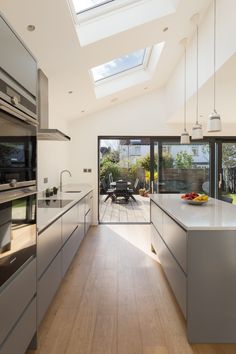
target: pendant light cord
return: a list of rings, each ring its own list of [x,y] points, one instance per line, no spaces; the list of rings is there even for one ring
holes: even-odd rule
[[[184,58],[184,69],[185,67],[184,72],[184,130],[186,133],[186,46],[185,44],[184,51],[185,49]]]
[[[213,103],[214,113],[215,111],[215,106],[216,90],[216,0],[214,0],[214,68],[213,85]]]
[[[198,88],[199,84],[198,79],[198,65],[199,67],[198,58],[198,44],[199,40],[198,35],[199,35],[198,24],[196,26],[196,41],[197,39],[196,48],[197,52],[196,65],[197,63],[196,68],[196,90],[197,88],[196,93],[196,124],[199,124],[198,119],[199,112],[198,97],[199,99],[198,94]]]

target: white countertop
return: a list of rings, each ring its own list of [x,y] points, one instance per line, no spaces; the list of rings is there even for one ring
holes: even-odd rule
[[[186,203],[185,201],[181,200],[181,194],[150,194],[151,199],[167,213],[171,217],[179,223],[184,229],[189,230],[236,230],[236,206],[210,197],[208,203],[201,205],[191,205]]]
[[[70,200],[72,201],[62,208],[37,208],[37,228],[39,233],[45,229],[74,205],[79,201],[93,189],[90,185],[86,184],[68,184],[70,185],[63,186],[63,190],[70,191],[74,191],[78,190],[82,192],[78,193],[74,193],[58,192],[58,194],[53,196],[49,198],[45,198],[40,192],[38,195],[38,200],[45,199],[49,199],[56,200],[54,199],[66,200]]]

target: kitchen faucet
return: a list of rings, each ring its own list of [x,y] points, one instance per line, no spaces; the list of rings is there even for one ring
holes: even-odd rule
[[[68,170],[62,170],[60,173],[60,191],[62,191],[62,176],[64,172],[67,172],[70,176],[71,178],[72,176],[72,175],[70,171]]]

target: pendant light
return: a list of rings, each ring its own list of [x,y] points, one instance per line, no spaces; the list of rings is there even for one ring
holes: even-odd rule
[[[198,118],[199,114],[198,99],[198,93],[199,95],[198,88],[198,41],[199,43],[198,36],[199,33],[198,28],[198,21],[199,17],[198,14],[196,14],[192,17],[192,21],[196,24],[196,121],[192,129],[192,140],[196,140],[203,139],[203,132],[202,125],[199,123]]]
[[[216,0],[214,0],[214,65],[213,84],[213,111],[208,118],[208,132],[216,132],[221,131],[221,118],[219,114],[217,112],[215,108],[216,88],[216,43]]]
[[[180,144],[190,144],[190,138],[189,134],[186,129],[186,52],[187,38],[184,38],[181,42],[181,43],[184,47],[184,130],[181,135],[180,140]]]

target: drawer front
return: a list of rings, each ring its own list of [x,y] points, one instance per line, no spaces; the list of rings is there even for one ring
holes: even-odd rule
[[[40,278],[42,274],[48,266],[49,264],[56,255],[60,249],[61,247],[62,242],[62,238],[61,219],[59,219],[55,222],[48,228],[42,233],[38,236],[37,253],[38,278]]]
[[[85,235],[86,235],[92,223],[92,210],[89,210],[85,217]]]
[[[0,354],[24,354],[30,343],[33,337],[36,332],[36,299],[34,298],[27,308],[17,324],[14,329],[9,336],[0,349]],[[4,320],[5,321],[6,317]]]
[[[186,302],[187,284],[187,280],[185,275],[175,260],[158,233],[156,232],[155,244],[154,247],[160,260],[162,266],[164,271],[173,291],[181,309],[186,319]]]
[[[153,202],[151,202],[151,221],[156,228],[162,237],[163,231],[163,214],[164,214],[162,210]]]
[[[76,204],[74,207],[73,207],[66,213],[62,216],[62,242],[65,243],[77,226],[79,221],[78,219],[79,217],[78,212],[78,208]]]
[[[162,236],[165,242],[169,248],[171,252],[179,263],[182,268],[187,275],[187,234],[185,230],[184,230],[174,221],[167,215],[164,212],[163,221],[163,236]]]
[[[38,299],[37,306],[38,310],[37,313],[37,317],[38,325],[40,324],[53,298],[60,284],[62,278],[61,263],[61,251],[49,266],[49,267],[38,282],[37,301]]]
[[[0,343],[2,342],[24,310],[36,292],[36,260],[34,259],[18,274],[6,288],[1,291],[0,296],[0,318],[5,320],[1,320],[0,333]]]
[[[74,232],[67,241],[64,246],[62,250],[62,273],[64,277],[64,275],[69,267],[75,254],[76,253],[80,243],[81,242],[80,237],[79,229],[78,229],[74,231]]]

